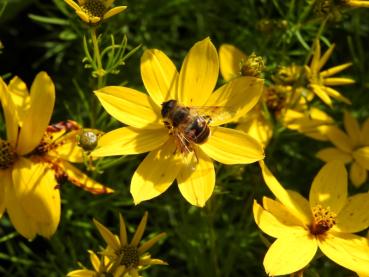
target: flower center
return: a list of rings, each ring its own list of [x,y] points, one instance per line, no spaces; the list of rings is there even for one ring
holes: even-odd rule
[[[253,53],[249,56],[248,56],[246,60],[241,62],[241,68],[240,72],[242,76],[260,77],[265,67],[264,62],[262,57],[258,56],[257,57],[255,53]]]
[[[15,161],[17,157],[17,155],[10,143],[4,140],[1,140],[0,138],[0,170],[2,169],[6,169],[12,166]]]
[[[104,16],[106,9],[106,8],[102,1],[100,0],[87,0],[84,5],[81,5],[81,9],[89,16],[87,17],[97,17],[101,18]]]
[[[330,207],[324,208],[320,205],[316,206],[312,208],[313,217],[313,221],[309,228],[310,228],[310,232],[314,235],[319,235],[323,234],[333,227],[336,223],[336,215],[334,212],[330,211]]]
[[[123,246],[120,251],[121,260],[121,264],[127,267],[127,268],[134,267],[138,267],[139,263],[139,256],[137,247],[130,245],[125,245],[127,246]]]

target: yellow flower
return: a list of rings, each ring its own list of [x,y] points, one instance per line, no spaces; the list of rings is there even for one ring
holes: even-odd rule
[[[7,140],[0,140],[0,213],[6,209],[12,223],[19,233],[28,239],[32,239],[38,234],[48,238],[56,231],[60,218],[60,195],[58,181],[63,176],[70,180],[75,179],[78,184],[86,189],[90,189],[94,191],[109,191],[93,181],[67,162],[68,160],[77,161],[79,151],[75,149],[76,143],[72,141],[70,136],[56,138],[51,147],[44,139],[45,130],[49,130],[48,124],[52,114],[55,100],[55,90],[53,82],[45,72],[41,72],[36,77],[33,83],[29,94],[25,83],[16,77],[11,80],[8,86],[0,78],[0,98],[3,108],[7,134]]]
[[[343,3],[348,6],[355,7],[364,7],[369,8],[369,1],[365,0],[342,0]]]
[[[109,9],[115,0],[78,0],[78,4],[72,0],[64,0],[69,6],[73,8],[78,16],[85,22],[89,24],[96,24],[113,16],[124,11],[128,6],[119,6]]]
[[[253,207],[254,219],[261,230],[276,239],[267,252],[263,262],[267,274],[271,276],[289,274],[300,270],[307,266],[316,254],[318,248],[330,259],[336,263],[353,271],[369,275],[369,242],[367,238],[352,234],[366,229],[369,225],[369,193],[362,193],[347,197],[347,173],[343,163],[335,161],[327,164],[322,168],[314,179],[310,190],[309,201],[296,192],[285,190],[264,164],[260,162],[263,176],[267,185],[276,197],[278,201],[263,197],[263,208],[255,201]]]
[[[332,102],[331,97],[348,104],[351,104],[350,100],[340,94],[339,92],[329,86],[346,85],[353,84],[355,81],[349,78],[337,77],[331,77],[352,65],[348,63],[337,66],[321,71],[322,68],[326,63],[330,57],[335,47],[334,43],[321,57],[321,52],[320,43],[318,39],[315,44],[313,56],[311,61],[310,66],[305,66],[306,73],[308,80],[309,84],[309,88],[325,103],[330,106],[332,106]]]
[[[100,138],[98,148],[90,154],[96,156],[125,155],[142,153],[151,151],[137,169],[132,178],[131,185],[131,193],[136,204],[142,201],[154,198],[164,192],[177,179],[179,190],[186,200],[194,205],[203,206],[212,194],[215,183],[215,174],[212,159],[225,164],[247,164],[263,159],[264,155],[261,145],[254,139],[243,132],[218,126],[234,120],[254,107],[259,98],[262,90],[263,80],[251,77],[240,77],[219,88],[213,93],[218,77],[219,68],[218,57],[216,50],[210,39],[206,38],[193,46],[186,57],[179,73],[170,59],[161,51],[154,49],[145,51],[141,59],[141,73],[144,84],[149,95],[140,92],[126,87],[111,86],[97,90],[96,94],[106,111],[115,118],[130,126],[118,129],[108,133]],[[210,135],[200,143],[196,143],[173,126],[164,120],[162,113],[168,112],[164,108],[169,104],[178,103],[187,114],[191,111],[191,106],[197,107],[200,112],[202,107],[222,107],[221,116],[207,118],[211,122],[200,126],[210,126]],[[191,132],[195,129],[191,127],[202,117],[188,116],[191,125],[185,124]]]
[[[284,126],[292,130],[296,131],[314,139],[324,141],[329,140],[325,134],[326,128],[334,124],[334,120],[327,114],[321,110],[313,107],[306,111],[301,111],[289,109],[284,113],[283,118],[283,122]]]
[[[264,61],[260,56],[256,56],[253,52],[249,57],[236,47],[230,44],[222,44],[219,50],[220,70],[224,80],[229,81],[236,77],[243,76],[259,77],[264,69]]]
[[[72,271],[67,274],[68,277],[101,277],[105,276],[120,277],[125,276],[123,275],[125,270],[123,266],[118,266],[117,268],[113,268],[113,263],[105,256],[101,256],[100,260],[98,257],[93,251],[89,250],[91,264],[93,265],[94,270],[85,269],[81,269]]]
[[[167,234],[161,233],[152,238],[139,246],[142,237],[146,226],[148,214],[146,211],[130,243],[128,243],[127,237],[126,226],[123,218],[120,214],[120,231],[119,236],[116,236],[112,233],[103,225],[94,219],[94,222],[99,232],[107,244],[107,248],[101,253],[111,261],[113,270],[114,269],[121,266],[120,272],[124,272],[119,276],[125,276],[125,274],[129,274],[129,276],[139,276],[139,271],[143,269],[143,267],[151,265],[166,265],[167,263],[159,259],[152,259],[150,255],[146,252],[162,238]]]
[[[317,153],[318,158],[326,162],[334,160],[339,160],[347,164],[351,164],[350,171],[350,178],[353,184],[357,187],[361,186],[367,180],[367,170],[369,170],[369,118],[364,122],[361,129],[356,119],[349,113],[345,111],[344,116],[344,125],[346,133],[335,126],[331,126],[325,130],[325,134],[335,147],[324,148]]]

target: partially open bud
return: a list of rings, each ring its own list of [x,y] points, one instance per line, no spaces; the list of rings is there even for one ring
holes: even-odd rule
[[[265,67],[263,59],[261,56],[256,56],[256,53],[251,53],[253,54],[249,55],[245,61],[242,61],[241,68],[241,75],[244,76],[257,77],[261,77],[263,71]]]

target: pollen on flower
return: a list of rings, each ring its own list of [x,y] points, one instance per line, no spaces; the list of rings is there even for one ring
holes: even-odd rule
[[[121,252],[117,255],[119,255],[121,260],[121,264],[127,267],[128,268],[135,268],[139,266],[139,255],[137,247],[136,247],[132,245],[125,245],[118,251]]]
[[[249,56],[248,56],[246,60],[242,62],[241,69],[241,75],[243,76],[260,77],[265,67],[264,62],[262,57],[258,56],[257,57],[255,53],[253,53]]]
[[[97,17],[101,18],[104,16],[106,9],[105,5],[104,4],[101,0],[87,0],[82,6],[81,4],[81,8],[88,16],[89,17]]]
[[[319,235],[323,234],[333,227],[336,223],[336,215],[334,212],[330,211],[330,207],[324,208],[320,205],[318,205],[312,208],[313,218],[313,222],[310,226],[310,232],[314,235]]]
[[[15,161],[17,157],[17,155],[10,143],[6,141],[0,139],[0,169],[6,169],[10,167]]]

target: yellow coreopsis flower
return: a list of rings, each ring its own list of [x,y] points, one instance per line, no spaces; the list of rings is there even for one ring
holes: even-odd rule
[[[300,111],[289,109],[284,113],[283,118],[283,124],[288,128],[299,132],[305,135],[314,139],[324,141],[328,140],[328,137],[325,135],[327,126],[331,126],[334,124],[334,120],[327,114],[317,108],[313,107],[306,111]]]
[[[139,276],[139,271],[143,270],[144,267],[152,265],[166,265],[167,263],[159,259],[154,259],[146,252],[167,234],[161,233],[150,239],[143,244],[139,245],[145,229],[147,221],[148,214],[146,211],[130,243],[128,241],[126,227],[123,217],[120,214],[120,232],[118,237],[111,232],[103,225],[94,219],[94,222],[99,232],[107,244],[106,249],[100,253],[106,257],[109,262],[105,267],[107,273],[111,273],[114,276]],[[75,276],[72,271],[68,276]],[[94,266],[95,270],[100,267]],[[120,275],[116,272],[118,271]]]
[[[75,149],[76,143],[71,140],[71,136],[67,137],[59,136],[49,144],[44,140],[45,130],[47,135],[49,131],[57,126],[48,127],[55,101],[55,90],[53,82],[45,72],[41,72],[36,76],[29,95],[26,85],[17,77],[13,78],[7,86],[0,78],[0,98],[3,108],[7,134],[7,140],[0,140],[0,201],[1,213],[6,209],[12,223],[19,233],[28,239],[32,239],[38,234],[49,238],[56,230],[60,217],[60,195],[58,182],[62,177],[75,182],[80,186],[95,192],[109,192],[106,188],[90,179],[67,162],[70,158],[73,162],[80,156],[79,151]]]
[[[72,0],[64,0],[69,6],[73,8],[78,16],[85,22],[89,24],[96,24],[113,16],[124,11],[128,6],[119,6],[109,9],[115,0],[78,0],[78,4]]]
[[[353,184],[357,187],[361,186],[367,179],[367,170],[369,170],[369,118],[364,122],[361,129],[357,120],[348,112],[344,112],[344,121],[343,121],[346,133],[335,126],[328,127],[325,131],[325,134],[335,147],[324,148],[317,153],[317,157],[326,162],[334,160],[339,160],[347,164],[351,164],[350,171],[350,178]]]
[[[90,258],[91,263],[93,267],[93,270],[87,269],[80,269],[72,271],[67,274],[68,277],[101,277],[106,276],[119,277],[123,277],[126,275],[123,275],[125,270],[123,266],[119,266],[115,268],[113,268],[113,263],[105,256],[101,256],[100,260],[99,258],[93,251],[89,250]]]
[[[298,271],[306,267],[316,254],[318,248],[330,259],[336,263],[353,271],[369,275],[369,242],[367,238],[352,234],[365,229],[369,226],[369,193],[362,193],[347,197],[347,173],[343,163],[335,161],[327,164],[322,168],[314,179],[310,190],[309,201],[296,192],[285,190],[262,161],[260,164],[264,180],[278,200],[273,200],[264,196],[262,208],[255,200],[253,207],[255,221],[261,230],[276,239],[267,252],[263,262],[267,274],[271,276],[290,274]]]
[[[327,105],[332,106],[332,102],[331,97],[348,104],[351,104],[350,100],[343,96],[336,90],[329,86],[347,85],[355,83],[355,81],[349,78],[337,77],[331,77],[334,75],[342,71],[351,66],[351,63],[348,63],[337,66],[321,71],[321,70],[327,62],[330,57],[331,56],[335,46],[333,43],[326,52],[321,56],[321,52],[320,41],[316,40],[314,51],[310,65],[311,66],[305,66],[306,73],[311,91],[315,94]]]
[[[263,80],[252,77],[240,77],[213,91],[218,79],[219,65],[217,52],[210,39],[206,38],[193,46],[186,57],[179,73],[170,59],[162,52],[156,49],[146,50],[141,59],[141,73],[148,95],[130,88],[113,86],[100,89],[96,94],[106,111],[121,122],[129,125],[106,134],[100,138],[98,148],[90,154],[94,156],[126,155],[150,152],[134,173],[131,183],[131,193],[136,204],[160,195],[177,179],[179,190],[189,203],[202,207],[212,194],[215,183],[215,174],[212,159],[225,164],[248,164],[264,158],[262,146],[254,139],[243,132],[218,126],[234,120],[252,108],[257,102],[262,92]],[[200,112],[211,107],[221,108],[221,116],[217,117]],[[173,122],[166,117],[169,112]]]

